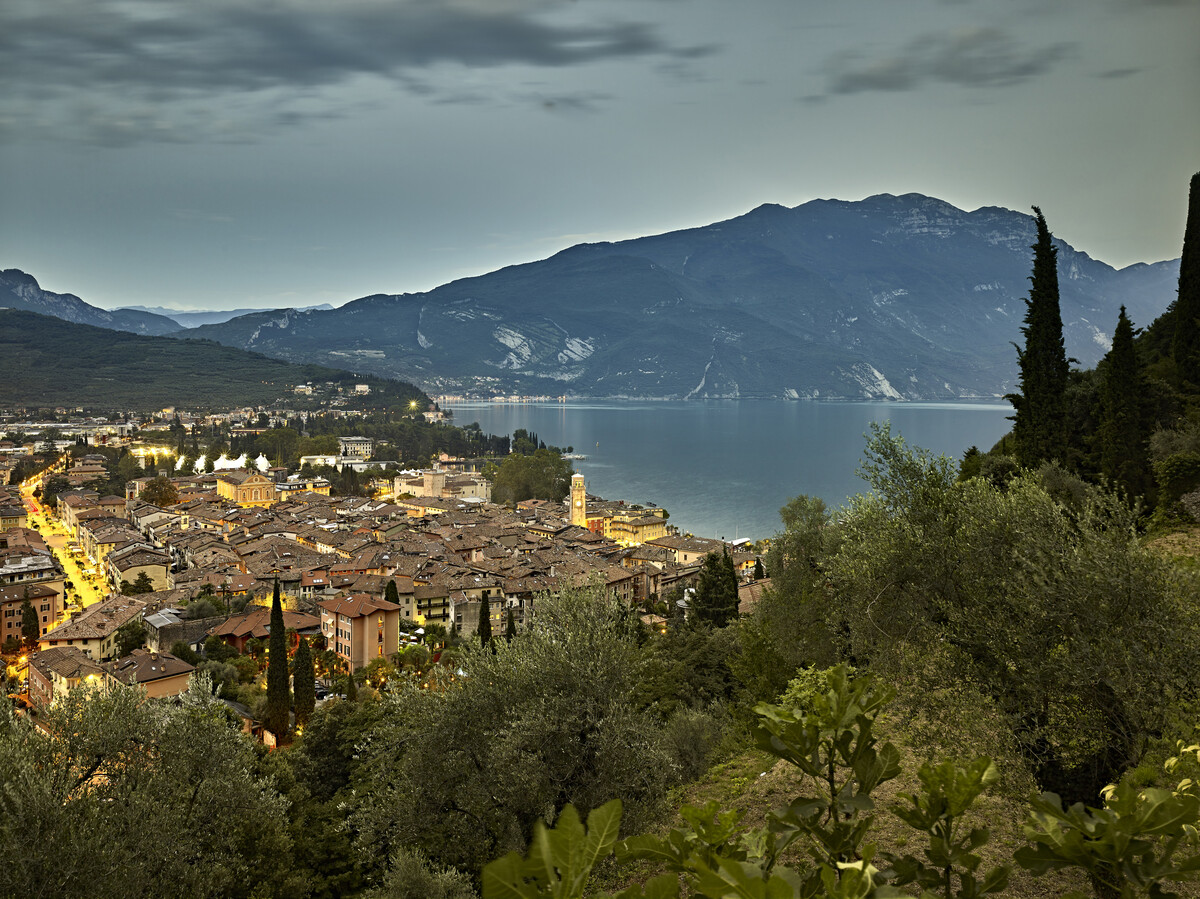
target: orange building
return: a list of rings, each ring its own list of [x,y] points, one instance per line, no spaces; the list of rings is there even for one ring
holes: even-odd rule
[[[275,483],[261,473],[242,469],[217,472],[216,479],[218,495],[243,507],[269,506],[277,502],[278,496]]]
[[[359,670],[377,657],[387,657],[399,649],[399,628],[403,607],[387,600],[360,593],[321,602],[321,630],[330,649],[347,662],[351,671]]]

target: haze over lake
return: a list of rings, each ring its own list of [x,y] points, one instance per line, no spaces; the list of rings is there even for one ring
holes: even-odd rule
[[[569,446],[588,457],[572,464],[585,475],[588,493],[609,499],[661,505],[669,511],[671,523],[700,537],[772,537],[780,528],[778,509],[794,496],[804,493],[821,497],[831,508],[843,504],[848,497],[866,490],[866,484],[856,475],[870,422],[886,422],[909,443],[959,459],[971,444],[985,451],[1010,429],[1008,404],[841,403],[731,400],[699,402],[627,401],[544,403],[459,403],[446,405],[460,426],[477,421],[486,433],[509,434],[520,427],[533,432],[548,445]]]

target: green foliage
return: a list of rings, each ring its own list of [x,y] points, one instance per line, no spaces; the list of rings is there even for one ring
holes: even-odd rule
[[[117,657],[123,657],[129,654],[135,649],[143,646],[146,640],[147,632],[144,622],[141,618],[136,618],[117,628],[116,651]]]
[[[156,476],[142,488],[140,498],[153,505],[163,507],[174,505],[179,502],[179,496],[177,488],[168,478],[161,476]]]
[[[207,684],[197,680],[177,705],[146,700],[144,692],[133,688],[73,691],[42,716],[43,733],[26,720],[0,708],[0,869],[0,895],[68,899],[211,897],[290,896],[302,892],[303,884],[291,879],[291,843],[286,830],[287,804],[260,767],[254,745],[237,730]]]
[[[492,640],[491,625],[490,602],[488,597],[484,596],[481,600],[477,630],[477,634],[482,646],[488,647]]]
[[[1139,545],[1134,514],[1124,503],[1097,489],[1076,485],[1052,496],[1039,476],[1022,474],[1001,489],[980,478],[957,483],[950,461],[909,449],[883,426],[870,435],[863,470],[873,490],[843,509],[829,553],[818,563],[823,577],[820,611],[836,655],[902,681],[936,649],[942,667],[934,691],[958,681],[969,684],[1001,712],[1043,788],[1085,801],[1140,758],[1148,738],[1161,731],[1173,703],[1197,687],[1200,672],[1188,647],[1197,639],[1197,624],[1187,576]]]
[[[307,382],[368,383],[372,386],[371,402],[378,407],[389,397],[406,409],[412,399],[427,405],[429,398],[410,384],[313,365],[298,365],[204,340],[142,336],[84,325],[17,310],[0,310],[0,358],[6,359],[5,376],[0,382],[0,401],[4,406],[21,405],[48,407],[63,405],[108,409],[156,411],[170,404],[192,409],[267,405],[290,393],[293,386]]]
[[[36,644],[41,632],[38,616],[30,600],[28,588],[25,589],[21,605],[21,633],[26,645],[31,647]]]
[[[279,581],[275,580],[270,618],[269,649],[267,676],[267,704],[264,725],[281,740],[285,738],[289,729],[291,701],[289,686],[287,643],[282,607]]]
[[[1192,176],[1190,183],[1189,201],[1180,268],[1177,298],[1169,313],[1173,327],[1171,354],[1182,380],[1200,388],[1200,171]]]
[[[1174,790],[1151,788],[1139,790],[1127,781],[1106,788],[1103,808],[1093,808],[1077,803],[1065,809],[1058,795],[1044,794],[1032,800],[1033,811],[1024,829],[1031,846],[1016,851],[1018,863],[1038,874],[1071,866],[1085,871],[1099,895],[1127,897],[1177,895],[1164,889],[1165,884],[1200,880],[1200,841],[1197,837],[1197,827],[1200,823],[1200,800],[1196,782],[1189,778],[1178,783]],[[1166,769],[1172,772],[1184,756],[1197,757],[1200,747],[1179,745],[1180,755],[1167,760]]]
[[[387,870],[380,885],[366,892],[364,899],[477,899],[469,877],[456,869],[437,865],[419,850],[399,849],[390,858]]]
[[[486,899],[571,899],[582,896],[593,868],[599,859],[609,854],[618,837],[621,814],[621,801],[613,799],[588,814],[586,830],[572,804],[564,808],[552,830],[540,822],[536,822],[527,857],[513,852],[487,865],[483,871],[483,892]]]
[[[907,854],[893,861],[897,885],[917,884],[927,893],[940,895],[946,899],[974,899],[987,894],[1000,892],[1007,886],[1010,869],[1007,865],[990,869],[980,880],[975,876],[982,860],[976,851],[989,841],[990,833],[987,827],[974,827],[964,831],[963,818],[984,790],[1000,779],[995,766],[989,758],[979,758],[964,766],[948,761],[935,765],[925,764],[917,773],[923,789],[920,793],[900,794],[901,805],[893,808],[893,813],[915,830],[929,836],[929,845],[921,858]]]
[[[532,627],[520,631],[510,644],[495,640],[496,653],[466,643],[453,671],[439,665],[417,680],[399,679],[379,701],[384,717],[361,749],[350,820],[364,853],[385,857],[399,845],[422,848],[435,862],[477,874],[488,860],[511,850],[523,850],[536,822],[550,820],[567,802],[587,811],[619,796],[633,822],[644,820],[671,782],[670,764],[661,744],[661,726],[654,717],[631,706],[628,698],[643,669],[634,624],[602,588],[588,588],[536,599],[538,611]]]
[[[185,640],[176,640],[172,645],[170,649],[171,654],[180,659],[194,666],[200,662],[200,657]]]
[[[564,459],[557,453],[548,449],[538,449],[529,455],[515,453],[509,454],[495,471],[493,481],[493,501],[499,504],[512,504],[529,499],[542,499],[560,503],[568,494],[573,469],[569,461]]]
[[[710,552],[703,559],[690,609],[691,614],[698,622],[712,627],[721,628],[736,620],[738,615],[738,584],[732,561],[727,552],[722,553]]]
[[[316,697],[315,690],[315,673],[311,651],[307,639],[301,636],[293,660],[293,686],[296,724],[298,728],[304,727],[310,719],[315,708]]]
[[[1040,209],[1033,207],[1036,216],[1037,240],[1033,246],[1034,256],[1030,293],[1022,332],[1025,337],[1025,347],[1018,349],[1019,393],[1007,396],[1015,409],[1013,433],[1019,462],[1027,466],[1035,466],[1045,461],[1063,457],[1066,451],[1065,398],[1069,369],[1063,341],[1056,262],[1057,250]]]
[[[1149,466],[1146,449],[1147,434],[1146,417],[1143,408],[1145,393],[1144,379],[1135,353],[1132,326],[1122,305],[1111,348],[1102,366],[1101,417],[1097,433],[1100,450],[1101,471],[1112,483],[1122,488],[1130,498],[1146,495],[1150,489]]]

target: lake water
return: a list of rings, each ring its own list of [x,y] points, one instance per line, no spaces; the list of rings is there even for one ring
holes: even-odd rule
[[[755,539],[772,536],[781,528],[778,510],[797,494],[820,496],[832,508],[843,504],[847,498],[867,488],[856,474],[869,422],[886,422],[909,443],[958,459],[971,444],[986,450],[1010,429],[1008,404],[841,403],[733,400],[700,402],[621,401],[546,403],[447,403],[458,426],[477,421],[485,433],[504,435],[524,427],[547,444],[573,448],[588,458],[572,462],[585,476],[588,493],[609,499],[661,505],[669,511],[671,523],[698,536]]]

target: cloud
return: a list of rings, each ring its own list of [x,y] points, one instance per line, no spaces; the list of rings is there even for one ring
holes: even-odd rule
[[[1099,73],[1096,77],[1107,79],[1116,79],[1128,77],[1139,74],[1145,70],[1142,68],[1119,68],[1107,70]]]
[[[494,68],[512,65],[563,68],[608,60],[637,58],[690,59],[712,52],[711,48],[670,46],[648,22],[584,19],[569,0],[277,0],[249,3],[239,0],[8,0],[0,8],[0,121],[9,126],[46,124],[47,107],[83,100],[106,110],[111,106],[133,128],[156,123],[154,110],[167,104],[202,106],[226,98],[274,92],[271,120],[291,124],[328,111],[306,107],[295,95],[305,93],[309,104],[355,77],[370,76],[388,79],[409,94],[437,99],[439,81],[430,72],[438,67]],[[110,143],[121,143],[127,129],[108,122],[93,135]]]
[[[930,33],[915,38],[894,54],[866,60],[860,52],[843,52],[832,57],[825,66],[829,94],[850,94],[871,91],[910,91],[930,82],[939,82],[968,87],[1003,87],[1017,84],[1044,73],[1072,53],[1073,44],[1059,43],[1023,50],[1005,30],[994,27],[981,27],[945,33]]]

